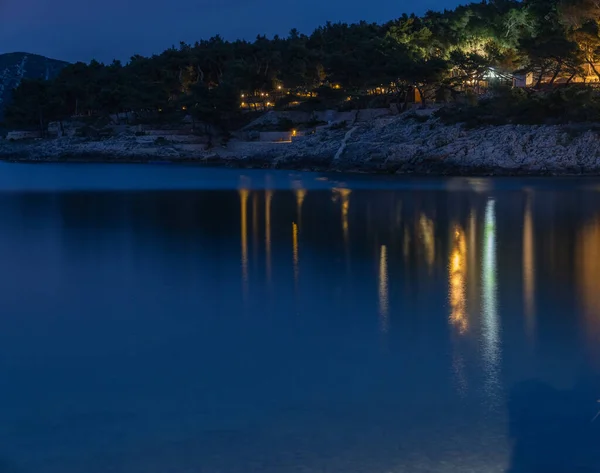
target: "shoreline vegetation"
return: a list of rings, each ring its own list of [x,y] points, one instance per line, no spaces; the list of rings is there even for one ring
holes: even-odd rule
[[[193,162],[227,166],[418,174],[600,174],[600,5],[592,0],[491,0],[418,16],[408,14],[383,24],[358,24],[328,23],[307,36],[293,29],[286,38],[258,36],[255,41],[227,41],[218,36],[191,44],[182,43],[152,57],[133,56],[127,64],[79,63],[65,66],[56,76],[45,80],[23,80],[14,91],[4,113],[4,139],[0,141],[0,159],[18,161]]]

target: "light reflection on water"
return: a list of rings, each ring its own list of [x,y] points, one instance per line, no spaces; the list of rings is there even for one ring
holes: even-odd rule
[[[499,334],[499,326],[497,300],[496,220],[495,211],[495,201],[491,198],[486,205],[483,239],[482,272],[482,309],[483,331],[483,362],[487,377],[486,382],[488,392],[492,397],[496,397],[499,386],[499,372],[501,352]]]
[[[230,189],[151,192],[0,194],[0,252],[4,273],[0,294],[0,373],[6,386],[0,396],[0,468],[4,457],[20,471],[53,472],[211,471],[276,473],[297,471],[444,472],[450,471],[549,472],[548,464],[590,466],[589,471],[600,471],[596,425],[589,422],[597,410],[600,386],[589,381],[599,374],[600,296],[600,195],[585,189],[555,190],[486,180],[439,182],[372,189],[355,188],[351,179],[314,189],[302,175],[294,175],[288,188],[275,188],[267,175],[253,174],[251,180],[236,176]]]
[[[577,240],[576,251],[577,255],[576,262],[578,269],[577,277],[579,284],[579,291],[580,299],[583,310],[583,314],[587,329],[586,336],[594,343],[600,342],[600,215],[596,215],[592,220],[588,222],[579,230]]]
[[[248,290],[248,239],[247,212],[249,192],[246,188],[239,191],[240,199],[240,224],[241,246],[241,257],[242,277],[242,281],[244,289],[244,295],[246,295]]]
[[[422,241],[425,253],[425,258],[429,269],[432,270],[435,260],[435,242],[434,238],[435,230],[435,224],[433,221],[423,214],[422,213],[419,220],[421,241]]]
[[[293,241],[292,245],[293,249],[293,253],[294,275],[294,281],[296,288],[299,280],[299,264],[298,231],[298,226],[296,223],[292,223],[292,235]]]
[[[272,272],[271,259],[271,207],[273,195],[273,191],[269,190],[265,190],[265,246],[266,268],[266,273],[267,285],[271,283]]]
[[[387,247],[382,244],[380,251],[379,274],[379,305],[380,323],[382,332],[386,333],[389,328],[389,305],[388,282],[388,264]]]
[[[458,330],[461,335],[467,332],[469,325],[468,315],[466,311],[466,280],[467,268],[466,255],[467,257],[466,242],[464,232],[459,226],[455,226],[454,230],[452,251],[449,258],[448,271],[449,269],[449,299],[451,308],[450,321]]]
[[[531,196],[527,195],[524,217],[523,232],[523,292],[524,290],[526,325],[528,333],[531,337],[535,329],[535,254],[534,235]]]
[[[344,242],[347,243],[349,234],[349,229],[348,216],[349,212],[350,198],[351,190],[344,188],[333,188],[333,197],[334,201],[340,200],[341,208],[341,213],[342,227],[344,238]]]

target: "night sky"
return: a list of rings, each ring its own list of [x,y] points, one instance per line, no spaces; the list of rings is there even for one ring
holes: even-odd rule
[[[21,51],[40,54],[58,59],[88,62],[92,57],[107,63],[116,58],[126,61],[135,53],[146,55],[158,53],[182,40],[190,43],[219,33],[227,39],[253,39],[257,34],[286,35],[293,26],[308,34],[317,26],[328,20],[354,22],[361,20],[383,22],[400,16],[403,12],[420,14],[429,9],[452,8],[458,4],[458,0],[422,0],[418,2],[383,0],[149,0],[103,0],[96,2],[85,0],[0,0],[0,53]]]

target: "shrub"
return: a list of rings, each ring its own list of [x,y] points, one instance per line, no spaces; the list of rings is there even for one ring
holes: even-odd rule
[[[329,128],[331,130],[341,130],[346,129],[348,125],[346,120],[343,120],[343,121],[336,123],[332,124]]]
[[[574,85],[566,87],[556,88],[546,91],[530,91],[514,88],[500,88],[493,91],[491,95],[480,100],[475,105],[463,104],[441,108],[436,114],[444,123],[464,123],[469,127],[509,124],[556,124],[600,121],[600,93],[591,87]]]
[[[291,119],[287,118],[279,118],[277,125],[277,131],[287,132],[288,131],[292,130],[294,127],[294,123]]]
[[[309,128],[314,128],[321,125],[325,125],[327,123],[323,121],[317,119],[316,115],[312,115],[310,119],[305,125]]]
[[[97,130],[91,126],[85,125],[85,126],[77,128],[75,131],[76,136],[86,138],[97,138],[99,135]]]
[[[420,115],[414,111],[410,111],[406,116],[406,118],[417,122],[418,123],[424,123],[426,122],[431,118],[427,115]]]

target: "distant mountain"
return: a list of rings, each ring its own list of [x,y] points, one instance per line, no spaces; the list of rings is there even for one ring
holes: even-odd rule
[[[18,86],[23,78],[32,79],[41,78],[48,79],[57,75],[63,67],[67,66],[69,63],[62,61],[47,58],[39,55],[24,53],[9,53],[7,54],[0,54],[0,119],[2,118],[4,108],[10,99],[12,94],[12,90]]]

